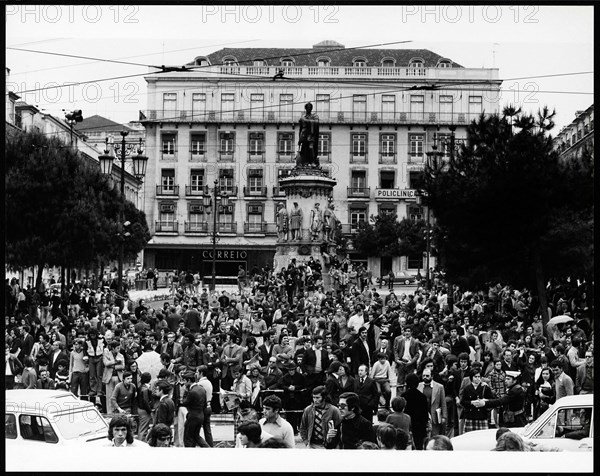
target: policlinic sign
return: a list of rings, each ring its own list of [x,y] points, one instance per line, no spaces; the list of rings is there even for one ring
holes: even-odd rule
[[[407,199],[415,199],[418,195],[418,191],[415,189],[386,189],[376,188],[376,198],[384,198]]]

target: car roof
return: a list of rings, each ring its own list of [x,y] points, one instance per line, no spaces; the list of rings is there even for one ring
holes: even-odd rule
[[[63,390],[22,389],[21,389],[16,390],[7,390],[5,393],[5,407],[6,411],[10,411],[17,410],[21,412],[50,413],[55,413],[70,412],[85,409],[94,408],[95,406],[92,402],[81,400],[71,393]]]
[[[562,405],[593,405],[594,398],[594,394],[582,394],[576,395],[565,396],[556,401],[555,405],[559,403]]]

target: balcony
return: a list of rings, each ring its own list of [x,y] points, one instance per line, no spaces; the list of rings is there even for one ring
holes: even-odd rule
[[[379,164],[395,164],[397,163],[396,156],[395,154],[380,154],[379,159]]]
[[[156,221],[155,224],[155,233],[178,233],[178,222],[174,221]]]
[[[249,152],[248,155],[248,162],[251,163],[261,163],[265,162],[265,153],[263,152],[257,153],[253,152]]]
[[[277,158],[277,162],[282,163],[291,163],[295,161],[295,154],[290,152],[291,153],[285,152],[278,152]]]
[[[234,153],[235,152],[227,150],[229,151],[219,151],[218,154],[218,160],[221,161],[226,162],[230,162],[234,161]]]
[[[177,152],[175,151],[171,151],[167,152],[163,151],[161,154],[161,160],[166,161],[177,161]]]
[[[207,156],[206,152],[199,152],[191,151],[190,154],[190,161],[195,162],[207,162]]]
[[[226,187],[220,186],[219,185],[218,191],[218,195],[226,195],[233,198],[237,197],[238,193],[238,186],[234,185]]]
[[[368,163],[368,159],[366,153],[364,154],[351,154],[350,157],[350,163],[363,164],[364,164]]]
[[[204,222],[200,223],[194,222],[189,222],[185,221],[184,224],[184,229],[186,234],[194,234],[198,233],[207,234],[209,231],[208,223]]]
[[[204,194],[204,186],[194,186],[186,185],[185,188],[185,195],[188,196],[203,196]]]
[[[267,225],[269,225],[265,222],[262,222],[258,223],[244,223],[244,234],[266,234],[267,230]]]
[[[236,222],[233,222],[229,223],[217,223],[217,232],[222,233],[236,234],[237,232],[237,224]]]
[[[348,187],[347,190],[347,197],[350,198],[364,198],[369,199],[370,197],[370,187]]]
[[[286,196],[284,191],[280,187],[274,186],[272,189],[273,197],[284,197]]]
[[[426,125],[437,124],[441,126],[453,124],[458,125],[462,124],[466,125],[474,119],[479,117],[480,113],[468,113],[460,112],[439,114],[435,112],[374,112],[356,113],[352,110],[336,111],[331,111],[321,114],[316,110],[322,124],[375,125]],[[182,110],[179,116],[170,115],[162,110],[150,110],[140,111],[142,124],[151,122],[209,124],[241,123],[246,124],[252,123],[257,124],[295,124],[303,111],[298,110],[291,113],[278,110],[279,105],[272,110],[267,110],[264,115],[256,115],[246,114],[242,116],[218,111],[210,111],[205,115],[200,116],[190,110]],[[176,154],[163,154],[163,160],[176,160]],[[428,101],[427,108],[431,105]],[[430,107],[435,107],[434,103]]]
[[[267,196],[267,187],[248,187],[244,186],[243,189],[243,193],[245,197],[262,197],[266,198]]]
[[[179,195],[179,187],[178,185],[168,186],[157,185],[156,188],[156,194],[157,196],[178,197]]]

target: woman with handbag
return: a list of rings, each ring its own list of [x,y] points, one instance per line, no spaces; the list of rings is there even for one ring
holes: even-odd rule
[[[505,379],[507,390],[506,395],[500,398],[479,400],[472,404],[478,408],[482,407],[486,408],[503,407],[500,417],[500,426],[511,428],[516,427],[521,427],[525,426],[527,422],[524,407],[526,399],[526,392],[524,388],[516,382],[520,372],[507,370]]]

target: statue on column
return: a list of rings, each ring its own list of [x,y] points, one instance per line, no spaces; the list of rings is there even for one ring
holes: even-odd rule
[[[314,207],[311,211],[310,224],[311,240],[315,240],[318,239],[320,234],[323,227],[323,213],[320,208],[320,203],[316,202]]]
[[[313,106],[310,102],[305,105],[305,113],[299,118],[299,134],[298,151],[296,157],[296,167],[319,167],[318,152],[319,126],[319,120],[318,115],[312,113]]]
[[[278,241],[288,241],[288,225],[289,223],[288,214],[284,204],[280,203],[276,206],[278,207],[276,224],[278,236]]]
[[[299,240],[302,238],[302,234],[301,229],[302,225],[303,213],[299,206],[297,202],[293,202],[293,207],[290,213],[290,220],[291,240]]]
[[[334,211],[335,207],[332,201],[328,206],[323,215],[324,217],[324,222],[325,240],[329,242],[335,243],[336,239],[335,237],[336,231],[338,227],[338,220],[336,216]]]

